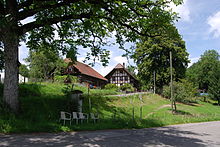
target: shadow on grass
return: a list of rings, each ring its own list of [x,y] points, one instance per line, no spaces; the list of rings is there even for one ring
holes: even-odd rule
[[[187,115],[191,116],[193,115],[189,112],[188,112],[181,110],[175,110],[177,111],[172,113],[175,115]],[[168,109],[168,110],[172,112],[172,109]]]
[[[220,106],[218,103],[213,103],[214,106]]]
[[[61,131],[82,130],[95,130],[106,129],[139,128],[143,128],[163,126],[163,123],[158,120],[154,119],[147,119],[141,120],[135,117],[135,120],[132,120],[132,112],[130,108],[126,107],[116,107],[111,103],[119,98],[116,97],[105,97],[101,95],[84,95],[83,104],[83,113],[90,113],[89,106],[89,100],[90,98],[92,108],[91,112],[95,113],[99,113],[101,122],[96,124],[91,123],[87,124],[86,123],[77,125],[68,126],[62,126],[62,123],[59,123],[60,111],[72,112],[72,105],[70,102],[70,98],[63,95],[54,94],[51,92],[48,94],[41,94],[41,89],[43,85],[32,84],[28,86],[26,85],[22,85],[23,90],[21,94],[24,97],[20,97],[21,105],[21,113],[18,115],[9,114],[4,114],[0,116],[0,127],[3,124],[7,124],[0,128],[0,132],[37,132],[57,132]],[[182,115],[191,115],[186,113],[178,111]],[[32,90],[34,91],[32,94]]]

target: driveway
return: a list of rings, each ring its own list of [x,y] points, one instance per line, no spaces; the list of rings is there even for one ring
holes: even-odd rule
[[[77,132],[63,133],[48,133],[26,134],[22,134],[0,135],[0,146],[4,147],[6,146],[15,147],[41,147],[45,146],[72,147],[74,146],[79,147],[98,147],[102,146],[109,147],[128,147],[149,146],[153,146],[155,147],[160,146],[164,146],[168,147],[172,146],[199,147],[207,146],[212,147],[216,146],[220,146],[220,121],[214,121],[216,122],[195,123],[191,124],[175,125],[163,127],[142,129],[122,130],[112,130],[90,131]]]

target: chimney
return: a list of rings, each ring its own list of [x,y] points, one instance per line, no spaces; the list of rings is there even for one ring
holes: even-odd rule
[[[125,63],[123,63],[123,67],[125,68]]]

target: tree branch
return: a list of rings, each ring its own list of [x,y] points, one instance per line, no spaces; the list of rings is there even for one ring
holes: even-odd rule
[[[12,14],[12,15],[14,18],[17,14],[17,1],[15,0],[6,0],[6,10],[8,14]]]
[[[42,27],[42,26],[55,24],[59,22],[66,21],[64,20],[78,19],[85,18],[89,18],[94,14],[91,12],[87,12],[89,13],[82,13],[78,15],[69,15],[57,17],[49,18],[40,22],[36,21],[26,24],[21,27],[20,28],[19,35],[21,35],[36,28]]]
[[[0,2],[0,15],[4,15],[5,14],[5,10],[4,5],[1,0]]]
[[[72,3],[78,2],[80,0],[64,0],[63,2],[52,4],[48,3],[40,5],[33,9],[24,10],[18,13],[18,20],[22,20],[28,17],[35,15],[37,13],[42,11],[46,9],[53,9],[58,8],[63,6],[67,6],[71,4]]]
[[[18,9],[22,9],[26,7],[29,7],[32,3],[33,5],[34,0],[27,0],[19,4],[18,5]]]

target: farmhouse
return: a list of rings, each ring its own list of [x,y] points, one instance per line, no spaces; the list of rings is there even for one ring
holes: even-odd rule
[[[72,62],[70,58],[68,58],[64,59],[64,61],[69,64],[68,69],[67,67],[63,73],[63,74],[67,75],[68,74],[73,75],[78,77],[80,81],[80,83],[83,83],[91,85],[97,87],[102,87],[107,83],[107,79],[105,78],[91,67],[83,63],[76,61],[75,63],[71,64],[71,62]]]
[[[108,83],[117,84],[115,85],[120,86],[126,83],[128,83],[132,85],[134,87],[138,89],[139,82],[138,81],[125,67],[124,64],[122,66],[120,63],[116,65],[114,69],[105,76],[106,79],[108,79]]]

